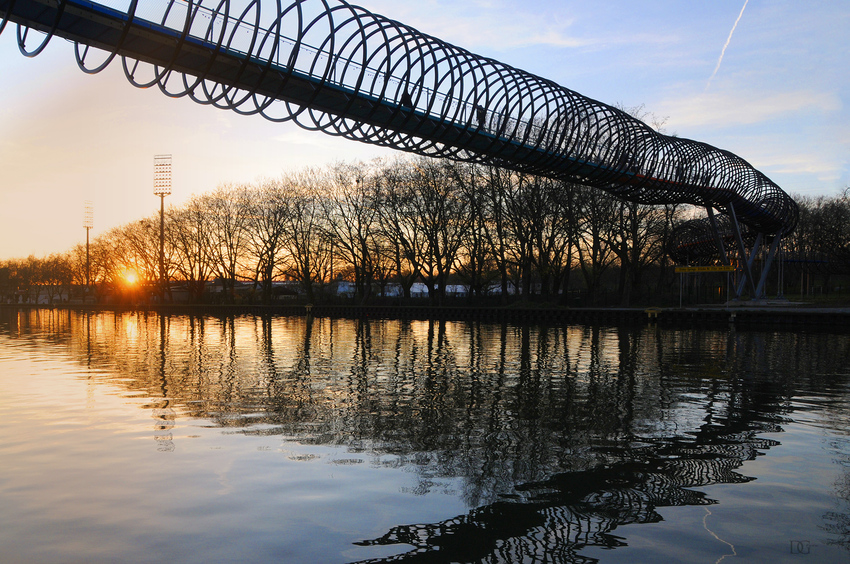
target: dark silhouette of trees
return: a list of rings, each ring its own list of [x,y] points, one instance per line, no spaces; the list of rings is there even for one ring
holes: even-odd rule
[[[364,304],[371,297],[372,287],[377,275],[382,274],[383,257],[385,250],[379,227],[379,213],[377,203],[377,180],[373,172],[364,165],[352,165],[338,164],[332,168],[328,184],[329,191],[326,198],[322,199],[323,211],[327,221],[328,236],[333,245],[334,260],[339,259],[353,270],[357,299]]]
[[[321,200],[326,194],[317,171],[306,171],[299,174],[283,177],[281,195],[286,199],[289,212],[286,216],[284,225],[285,235],[283,248],[284,256],[282,262],[284,274],[300,282],[307,299],[311,304],[315,299],[314,285],[323,286],[328,280],[331,266],[332,244],[328,232]]]
[[[453,163],[452,174],[469,206],[469,226],[461,235],[462,239],[460,254],[456,268],[456,273],[460,281],[469,287],[469,298],[480,298],[486,296],[489,285],[497,276],[496,262],[490,252],[490,245],[487,233],[488,228],[487,201],[485,190],[487,179],[485,168],[473,163]]]
[[[167,210],[165,225],[165,265],[169,292],[181,285],[192,302],[212,301],[274,303],[279,293],[274,286],[288,280],[297,282],[306,301],[324,300],[326,285],[343,280],[353,285],[356,302],[363,304],[387,296],[391,282],[408,303],[415,282],[422,282],[433,305],[445,303],[449,284],[463,284],[471,303],[493,296],[501,301],[530,300],[571,305],[627,305],[677,301],[677,279],[666,251],[676,224],[705,212],[685,205],[653,206],[624,202],[601,190],[485,165],[415,157],[365,163],[339,163],[326,168],[298,171],[248,184],[225,184]],[[847,191],[835,197],[800,197],[800,227],[783,244],[782,267],[800,278],[801,293],[808,292],[817,279],[826,292],[840,276],[850,275],[850,195]],[[135,301],[152,300],[158,280],[158,213],[96,235],[89,246],[91,294],[99,300],[128,291],[128,273],[136,273],[140,282],[132,296]],[[60,297],[80,300],[86,279],[86,247],[78,244],[63,254],[0,261],[0,292],[4,301],[54,302]]]
[[[512,188],[513,173],[505,169],[491,166],[485,169],[485,180],[483,184],[484,196],[483,194],[484,233],[489,245],[491,257],[498,271],[500,282],[499,292],[502,304],[507,303],[509,293],[510,271],[511,264],[509,256],[513,244],[508,227],[508,212],[507,205],[509,192]]]
[[[841,195],[835,197],[817,196],[795,196],[800,208],[800,217],[797,228],[786,243],[787,261],[790,271],[800,276],[800,293],[810,293],[819,278],[822,290],[829,291],[833,277],[850,274],[850,188],[846,188]]]
[[[464,233],[470,224],[470,206],[458,184],[455,180],[452,162],[423,158],[419,158],[414,161],[412,170],[411,185],[413,192],[410,202],[410,209],[417,221],[424,243],[415,259],[421,276],[426,285],[432,303],[441,303],[444,298],[449,276],[454,270],[458,259]]]
[[[288,236],[286,228],[292,211],[290,206],[289,189],[282,181],[267,179],[262,181],[246,194],[245,203],[247,243],[247,267],[252,273],[252,280],[255,286],[260,285],[263,303],[271,303],[273,290],[272,284],[280,269],[280,258]]]
[[[641,284],[646,272],[651,265],[660,263],[664,256],[665,230],[671,218],[667,212],[669,206],[651,206],[628,202],[619,202],[615,223],[617,229],[615,242],[613,249],[619,261],[620,268],[618,294],[620,295],[622,305],[628,306],[633,298],[640,298]]]
[[[616,257],[615,253],[617,228],[616,222],[617,212],[620,204],[612,198],[603,195],[595,188],[581,187],[579,201],[580,210],[578,225],[578,261],[585,283],[589,302],[593,304],[597,303],[603,276],[614,264]]]
[[[387,242],[389,259],[395,277],[401,286],[405,299],[411,299],[411,287],[421,275],[419,258],[424,251],[426,240],[424,232],[421,228],[414,201],[415,197],[414,192],[412,163],[399,159],[392,162],[382,170],[376,181],[376,207],[379,213],[379,222],[381,234]]]
[[[40,282],[44,285],[49,304],[53,305],[56,299],[61,299],[62,296],[68,296],[70,291],[73,278],[73,274],[71,264],[69,258],[62,254],[53,253],[41,261],[40,270],[41,271]]]
[[[197,302],[202,300],[207,283],[214,269],[213,258],[211,253],[204,201],[198,197],[192,197],[187,204],[179,208],[172,208],[168,209],[167,236],[174,249],[173,265],[177,274],[184,281],[191,300]]]
[[[248,218],[250,211],[245,187],[226,184],[220,186],[213,192],[201,198],[206,212],[206,220],[209,227],[209,250],[216,275],[222,286],[225,301],[230,302],[235,299],[235,283],[241,271],[241,263],[248,246]]]

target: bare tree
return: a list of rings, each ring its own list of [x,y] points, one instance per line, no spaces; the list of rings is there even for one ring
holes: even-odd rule
[[[159,219],[157,213],[157,217],[152,216],[118,227],[111,235],[120,240],[120,246],[125,249],[124,262],[127,268],[131,268],[143,279],[151,285],[159,279]],[[162,282],[167,286],[168,275],[166,270],[166,280]],[[165,261],[168,265],[172,261]]]
[[[327,282],[330,270],[332,250],[332,245],[327,235],[328,231],[320,199],[324,196],[321,181],[321,174],[316,171],[307,170],[299,174],[285,177],[282,184],[281,197],[286,198],[289,211],[286,218],[286,237],[283,247],[284,254],[283,265],[284,272],[301,283],[307,298],[312,303],[315,299],[314,284],[322,285]]]
[[[548,295],[559,291],[564,275],[563,270],[571,265],[572,248],[574,244],[574,227],[575,199],[571,185],[543,177],[521,176],[514,198],[510,199],[514,231],[527,239],[526,243],[518,243],[522,285],[523,295],[532,294],[532,281],[536,280],[539,285],[541,294]]]
[[[72,277],[72,284],[79,287],[84,287],[87,281],[86,245],[82,244],[77,244],[65,253],[70,265]]]
[[[485,170],[485,181],[483,185],[485,206],[483,206],[485,235],[488,242],[491,256],[500,275],[500,294],[502,304],[507,303],[509,293],[510,269],[511,263],[510,252],[513,242],[508,224],[508,213],[507,204],[510,193],[513,189],[515,174],[510,171],[493,166],[488,166]]]
[[[619,290],[622,305],[629,306],[633,297],[640,293],[640,286],[644,274],[650,265],[659,263],[664,255],[664,236],[666,232],[668,217],[663,207],[653,206],[624,201],[620,203],[614,220],[617,230],[611,245],[620,262],[620,271]]]
[[[812,290],[816,279],[820,277],[824,288],[829,288],[831,275],[837,272],[846,272],[850,266],[850,199],[847,191],[835,197],[819,196],[815,197],[794,195],[799,207],[799,219],[795,232],[785,241],[786,248],[800,270],[801,280],[801,294]]]
[[[672,288],[675,283],[675,276],[674,271],[670,266],[670,258],[666,251],[670,246],[673,230],[682,215],[685,206],[680,204],[667,204],[662,207],[664,218],[662,231],[660,235],[662,248],[666,250],[660,255],[658,277],[656,284],[656,288],[660,289],[667,288]]]
[[[578,227],[579,235],[577,249],[580,269],[584,279],[590,303],[597,303],[599,296],[600,284],[603,276],[617,258],[611,243],[615,239],[616,223],[612,220],[616,215],[619,204],[614,197],[594,188],[581,188],[581,218]]]
[[[119,226],[101,234],[93,240],[90,246],[91,250],[91,260],[96,299],[99,301],[107,295],[123,292],[126,274],[131,270],[138,272],[141,268],[136,263],[132,252],[125,243],[123,226]]]
[[[20,291],[26,302],[32,301],[38,303],[41,287],[41,263],[34,255],[30,255],[25,259],[17,261],[14,267],[19,293]]]
[[[73,275],[70,261],[66,255],[54,253],[41,260],[40,277],[40,282],[44,285],[48,299],[48,304],[53,305],[56,299],[62,296],[69,296]]]
[[[455,269],[464,233],[470,224],[470,206],[454,179],[450,165],[434,159],[420,158],[414,162],[412,184],[415,192],[411,201],[412,211],[420,221],[425,244],[417,258],[418,268],[428,288],[431,302],[440,303],[444,297],[449,274]]]
[[[496,264],[491,254],[487,234],[487,201],[484,188],[486,181],[482,167],[476,164],[455,162],[451,164],[452,174],[469,206],[469,227],[462,232],[462,243],[459,253],[457,272],[461,280],[468,284],[470,291],[470,299],[474,296],[480,297],[486,295],[488,286],[498,275]]]
[[[380,232],[387,245],[392,269],[403,290],[405,299],[410,299],[412,286],[420,275],[420,266],[419,259],[426,245],[425,233],[421,226],[416,208],[413,203],[415,198],[412,166],[410,162],[399,159],[384,167],[376,181],[376,197],[375,206],[379,213]]]
[[[488,191],[490,198],[490,238],[495,260],[503,274],[504,281],[511,272],[521,295],[528,296],[538,291],[545,295],[559,293],[572,262],[572,250],[575,244],[574,218],[576,205],[574,192],[570,184],[542,177],[498,171],[490,174],[491,182]]]
[[[167,228],[167,239],[171,248],[173,248],[173,266],[177,275],[185,282],[190,301],[198,302],[202,300],[208,280],[214,269],[210,246],[207,212],[203,199],[193,196],[183,207],[168,209]]]
[[[558,181],[553,188],[552,205],[555,216],[553,220],[553,226],[551,230],[550,241],[547,245],[550,256],[550,268],[553,280],[552,293],[556,295],[561,291],[564,303],[568,298],[570,276],[575,265],[575,257],[577,244],[580,209],[580,187],[572,183],[564,181]]]
[[[379,235],[380,227],[379,212],[376,204],[378,179],[374,171],[362,164],[348,165],[339,163],[333,167],[328,179],[329,189],[327,197],[322,200],[330,239],[334,242],[335,258],[339,258],[351,267],[354,273],[356,293],[362,303],[366,302],[371,294],[373,282],[381,269],[382,257],[382,242]]]
[[[289,194],[290,190],[281,179],[271,180],[260,181],[258,186],[250,190],[250,196],[246,201],[247,221],[247,242],[246,251],[253,259],[255,284],[261,283],[263,303],[270,303],[272,296],[272,284],[279,267],[279,257],[288,236],[286,229],[291,211]]]
[[[248,219],[246,191],[244,187],[224,184],[210,194],[202,196],[200,200],[206,213],[209,230],[209,250],[214,266],[214,270],[221,282],[225,301],[233,301],[235,297],[235,286],[240,270],[240,266],[247,243],[247,229]]]
[[[11,261],[2,261],[0,264],[0,300],[4,303],[16,303],[16,291],[17,289],[15,277],[16,273],[11,265]]]

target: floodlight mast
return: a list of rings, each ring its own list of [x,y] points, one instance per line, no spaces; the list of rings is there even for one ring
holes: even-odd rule
[[[154,194],[160,197],[161,201],[160,216],[160,238],[159,261],[159,302],[164,304],[165,288],[164,245],[164,197],[171,194],[171,185],[172,155],[154,155]]]
[[[85,292],[83,296],[83,303],[85,304],[87,296],[89,292],[90,286],[90,230],[93,226],[93,206],[91,201],[85,201],[84,208],[83,226],[86,230],[86,283]]]

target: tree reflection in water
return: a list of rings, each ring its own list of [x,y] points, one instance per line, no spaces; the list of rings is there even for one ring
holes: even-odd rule
[[[834,545],[839,545],[850,553],[850,399],[845,395],[837,397],[834,408],[831,412],[830,428],[840,431],[839,435],[831,441],[830,450],[834,454],[836,463],[841,467],[842,471],[835,484],[835,489],[837,496],[836,510],[826,513],[823,517],[824,523],[822,527],[830,536],[827,542]]]
[[[759,435],[780,432],[795,393],[848,384],[834,379],[850,361],[850,341],[844,336],[714,330],[664,331],[653,327],[523,326],[472,323],[294,318],[261,316],[193,317],[137,313],[85,315],[71,312],[2,310],[0,331],[22,338],[48,338],[72,351],[81,363],[122,375],[121,386],[147,394],[161,448],[175,448],[169,431],[176,417],[202,418],[245,434],[272,434],[304,444],[339,445],[375,463],[413,469],[419,484],[411,493],[423,494],[453,478],[463,486],[459,494],[472,510],[443,522],[396,526],[378,539],[361,539],[358,545],[410,545],[410,552],[380,561],[586,562],[580,551],[589,546],[616,547],[624,542],[613,533],[620,525],[659,522],[658,507],[714,504],[698,487],[750,481],[737,469],[777,443]],[[824,528],[850,547],[847,512],[826,515]],[[850,503],[846,483],[839,485],[839,493]]]

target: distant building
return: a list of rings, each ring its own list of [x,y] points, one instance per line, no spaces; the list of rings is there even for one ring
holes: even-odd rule
[[[446,286],[445,293],[446,297],[466,297],[469,293],[469,288],[467,285],[455,284],[450,284]]]
[[[410,294],[412,298],[424,298],[429,296],[428,287],[427,285],[421,282],[414,282],[411,287]]]

